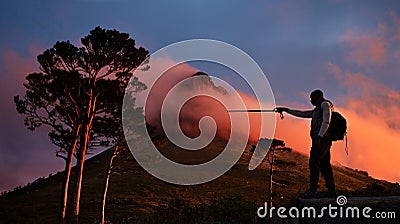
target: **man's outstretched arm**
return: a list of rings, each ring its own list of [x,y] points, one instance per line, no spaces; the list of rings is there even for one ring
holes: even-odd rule
[[[275,111],[279,113],[285,112],[294,116],[304,118],[312,118],[313,110],[303,111],[298,110],[294,110],[284,107],[277,107],[276,106]]]

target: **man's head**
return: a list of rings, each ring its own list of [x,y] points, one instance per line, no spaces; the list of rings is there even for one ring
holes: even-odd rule
[[[312,105],[316,106],[321,104],[324,100],[323,92],[321,90],[317,89],[313,91],[310,95]]]

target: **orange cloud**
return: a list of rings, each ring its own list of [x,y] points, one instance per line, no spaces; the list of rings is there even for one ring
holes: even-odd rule
[[[395,182],[400,182],[400,166],[399,162],[400,154],[400,131],[387,126],[380,115],[370,113],[367,115],[358,113],[353,107],[356,106],[358,110],[368,110],[368,104],[362,104],[359,99],[352,99],[347,106],[347,108],[336,108],[345,115],[348,121],[348,136],[350,152],[348,158],[343,151],[344,144],[335,144],[332,150],[334,159],[345,165],[368,171],[371,176]]]
[[[347,30],[344,34],[339,37],[339,40],[343,42],[347,51],[347,58],[349,62],[362,66],[370,66],[377,65],[381,66],[393,61],[393,59],[398,61],[400,58],[400,47],[398,42],[400,39],[400,18],[394,11],[390,10],[386,13],[387,20],[376,25],[374,29],[363,31],[354,27]]]
[[[196,94],[198,89],[202,89],[204,93],[213,92],[218,96],[218,100],[210,97],[202,96],[194,97],[186,102],[181,109],[179,114],[180,122],[180,127],[185,134],[191,137],[196,137],[200,134],[199,123],[200,119],[205,116],[209,116],[214,119],[217,125],[217,135],[225,139],[229,139],[231,132],[231,119],[225,108],[221,102],[227,103],[228,105],[235,106],[235,100],[231,94],[224,93],[224,89],[215,85],[211,79],[202,79],[191,83],[191,88],[178,88],[178,93],[192,95],[191,93]],[[195,68],[187,64],[183,63],[173,67],[164,73],[154,84],[149,93],[146,103],[145,114],[147,122],[157,128],[156,134],[161,134],[163,131],[161,121],[161,109],[164,102],[165,98],[170,90],[181,81],[190,77],[199,71]],[[250,125],[249,140],[254,143],[258,140],[261,130],[261,115],[258,113],[252,113],[248,115]],[[238,93],[248,109],[259,109],[260,105],[254,97],[242,92],[238,91]],[[166,113],[172,113],[177,106],[175,102],[169,102],[165,104],[166,109]],[[153,70],[152,72],[144,75],[149,75],[146,77],[139,77],[139,79],[148,84],[153,77],[150,77],[158,73]],[[139,94],[138,101],[144,101],[143,96]],[[244,133],[248,130],[232,130],[240,133]],[[156,63],[170,63],[164,59]],[[265,134],[272,133],[269,129]],[[177,116],[173,114],[168,116]],[[270,119],[265,122],[271,122]]]
[[[350,151],[350,155],[347,158],[340,150],[343,144],[333,149],[334,159],[346,165],[361,169],[367,170],[372,176],[392,181],[400,182],[400,165],[397,160],[400,156],[400,115],[400,92],[375,81],[361,73],[356,73],[348,72],[329,61],[327,67],[330,72],[339,82],[339,87],[345,91],[346,95],[342,97],[341,105],[338,109],[347,117],[349,129],[348,131]]]
[[[377,28],[373,31],[368,33],[363,33],[356,29],[350,29],[344,34],[339,38],[344,42],[349,45],[350,48],[347,57],[349,61],[361,65],[365,65],[370,63],[375,64],[382,64],[385,62],[387,51],[387,41],[385,37],[387,28],[384,24],[379,24]]]
[[[277,122],[275,138],[284,140],[286,145],[287,146],[292,148],[296,151],[300,152],[307,155],[309,153],[311,145],[311,140],[309,135],[310,121],[311,120],[295,118],[287,114],[283,120]]]

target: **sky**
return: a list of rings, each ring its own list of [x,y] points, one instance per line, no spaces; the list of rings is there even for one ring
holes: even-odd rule
[[[50,144],[45,127],[34,132],[28,131],[23,123],[23,117],[17,114],[12,96],[24,94],[23,83],[27,74],[40,70],[35,57],[57,41],[68,40],[78,45],[80,39],[97,26],[129,33],[136,41],[137,45],[145,47],[151,53],[171,43],[194,38],[208,38],[223,41],[242,49],[256,61],[267,76],[275,96],[276,104],[293,108],[310,109],[308,93],[317,88],[323,89],[327,98],[333,101],[336,109],[346,116],[349,123],[349,139],[350,155],[346,156],[343,149],[344,143],[334,143],[332,160],[343,165],[367,171],[374,177],[395,182],[400,182],[400,4],[395,1],[348,1],[338,0],[316,1],[210,1],[134,1],[122,0],[22,1],[17,0],[0,2],[0,189],[8,190],[18,185],[23,185],[38,178],[63,169],[63,161],[55,157],[55,147]],[[276,138],[284,139],[287,145],[305,154],[309,152],[308,121],[286,116],[285,120],[277,122]],[[214,66],[199,67],[203,71],[224,77],[240,90],[246,91],[246,87],[236,78],[230,78],[229,72]]]

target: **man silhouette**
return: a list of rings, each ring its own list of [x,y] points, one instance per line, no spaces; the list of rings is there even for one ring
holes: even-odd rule
[[[330,150],[332,142],[327,131],[330,123],[333,109],[332,103],[324,98],[323,92],[321,90],[317,89],[310,94],[311,104],[316,107],[312,110],[304,111],[294,110],[284,107],[276,107],[275,111],[279,113],[286,112],[294,116],[304,118],[311,118],[311,126],[310,135],[312,139],[312,146],[310,152],[309,166],[310,172],[310,188],[298,196],[302,198],[312,198],[317,196],[317,191],[320,171],[325,181],[328,192],[325,192],[325,196],[330,197],[337,197],[335,187],[332,169],[330,161]]]

